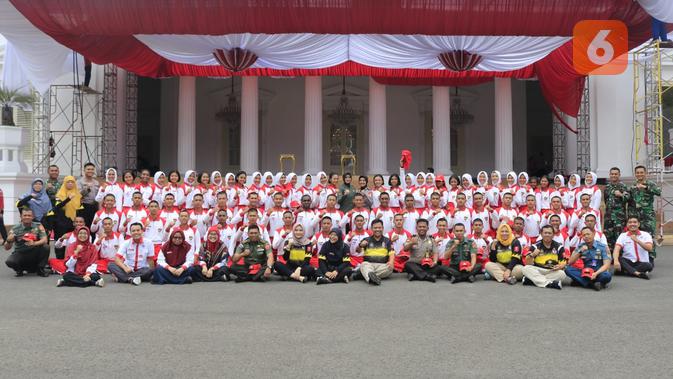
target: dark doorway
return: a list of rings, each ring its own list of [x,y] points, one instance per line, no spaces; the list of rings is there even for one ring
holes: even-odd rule
[[[527,146],[528,159],[527,157],[527,171],[529,175],[539,177],[547,174],[553,171],[553,148],[552,133],[553,127],[552,112],[543,95],[538,81],[526,81],[526,88]]]
[[[152,172],[159,170],[160,156],[160,135],[161,81],[157,79],[142,77],[138,77],[138,112],[137,116],[138,150],[138,168],[141,169],[147,168]]]

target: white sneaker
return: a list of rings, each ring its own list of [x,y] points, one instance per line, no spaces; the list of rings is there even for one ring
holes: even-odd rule
[[[141,278],[139,277],[133,277],[130,282],[132,282],[130,283],[136,286],[139,286],[141,283]]]
[[[61,287],[63,286],[65,281],[61,278],[62,279],[58,279],[56,285],[57,287]]]
[[[103,278],[100,279],[95,282],[95,286],[100,287],[104,287],[105,283]]]

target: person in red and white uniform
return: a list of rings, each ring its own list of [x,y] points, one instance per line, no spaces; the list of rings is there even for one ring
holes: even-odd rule
[[[511,225],[514,219],[518,214],[518,210],[512,206],[513,198],[513,194],[509,192],[504,192],[502,198],[502,206],[494,210],[491,215],[492,219],[492,226],[494,230],[497,230],[498,226],[503,223],[506,223]]]
[[[578,234],[585,226],[585,217],[590,214],[594,215],[597,220],[597,230],[601,232],[601,222],[600,211],[595,209],[590,206],[591,195],[585,193],[580,196],[580,208],[575,211],[572,215],[569,222],[569,233],[572,235]]]
[[[428,221],[428,233],[432,235],[438,232],[437,222],[441,219],[446,219],[447,221],[450,217],[447,211],[441,207],[440,203],[441,201],[439,192],[433,192],[430,198],[429,207],[425,209],[421,217]]]
[[[233,216],[231,220],[231,224],[237,226],[249,223],[248,217],[247,219],[249,209],[254,209],[258,210],[257,216],[258,222],[258,226],[261,228],[265,227],[267,223],[266,214],[265,215],[264,210],[260,205],[259,200],[259,196],[256,192],[252,192],[248,194],[247,206],[238,207],[233,213]]]
[[[449,200],[449,192],[446,186],[445,181],[445,177],[442,175],[437,175],[434,179],[434,184],[428,188],[428,190],[426,193],[426,204],[430,207],[431,198],[433,193],[438,193],[440,198],[439,199],[439,207],[446,208]]]
[[[586,194],[590,195],[590,202],[589,206],[595,210],[599,210],[602,202],[602,193],[601,189],[597,186],[597,175],[593,172],[588,172],[585,178],[584,185],[578,190],[576,198],[579,196],[581,201],[581,195]],[[581,208],[581,202],[577,203],[577,208]]]
[[[466,194],[461,192],[457,195],[456,200],[457,204],[455,209],[450,213],[450,222],[449,228],[453,229],[454,225],[459,224],[459,223],[464,225],[466,235],[471,234],[472,214],[472,210],[466,207]]]
[[[154,173],[154,193],[150,200],[156,200],[159,204],[159,208],[162,208],[164,205],[164,189],[168,184],[168,179],[166,178],[166,174],[162,171],[158,171]]]
[[[581,230],[585,228],[585,227],[591,229],[594,233],[594,239],[608,246],[606,236],[599,230],[600,224],[598,223],[598,219],[594,213],[589,213],[584,216],[582,228],[575,228],[572,233],[568,232],[572,237],[570,241],[570,246],[573,250],[577,248],[579,244],[583,242],[581,234]]]
[[[114,261],[118,250],[123,239],[120,233],[112,231],[112,220],[109,218],[104,219],[102,224],[103,228],[103,232],[96,236],[94,243],[98,253],[97,267],[97,271],[101,273],[108,273],[108,265]]]
[[[477,175],[476,179],[477,183],[474,190],[474,194],[478,192],[484,194],[483,204],[488,205],[487,193],[490,187],[488,183],[489,177],[487,171],[480,171]]]
[[[390,195],[386,192],[381,192],[379,195],[379,206],[372,209],[370,213],[369,222],[369,228],[371,228],[371,222],[376,219],[379,219],[383,222],[384,234],[387,233],[393,229],[393,220],[395,212],[389,205],[390,199]]]
[[[404,219],[403,227],[410,233],[415,233],[416,229],[416,221],[421,218],[424,209],[417,209],[415,206],[415,197],[411,194],[407,194],[405,197],[405,208],[400,211]]]
[[[293,212],[289,210],[284,210],[282,217],[282,225],[274,230],[272,234],[271,243],[274,255],[279,259],[282,259],[282,253],[279,257],[277,252],[282,251],[284,242],[287,236],[291,235],[293,229],[294,221],[294,216]]]
[[[218,224],[217,215],[218,211],[225,211],[227,224],[229,223],[233,216],[232,210],[228,208],[228,199],[226,191],[222,190],[215,195],[216,201],[213,207],[208,210],[208,214],[211,220],[211,226]]]
[[[297,196],[296,193],[298,178],[295,173],[289,173],[287,176],[287,181],[285,187],[287,192],[285,195],[286,201],[286,205],[288,208],[295,209],[300,206],[300,200]]]
[[[425,181],[426,179],[426,174],[422,172],[417,173],[415,178],[416,186],[412,193],[414,197],[414,207],[422,211],[426,206],[426,199],[427,189]],[[415,224],[414,226],[414,232],[415,230]]]
[[[221,192],[225,191],[224,179],[223,178],[220,171],[213,171],[210,176],[210,180],[211,184],[209,196],[207,198],[208,203],[208,209],[216,207],[217,201],[217,195]]]
[[[524,234],[536,241],[540,233],[541,224],[542,220],[542,214],[537,211],[536,196],[532,194],[526,195],[526,208],[520,212],[518,216],[524,219]]]
[[[320,219],[318,216],[318,211],[311,208],[313,200],[309,194],[306,194],[301,197],[301,208],[296,211],[295,219],[297,224],[301,224],[303,228],[305,238],[309,239],[313,237],[316,233],[318,231]]]
[[[312,187],[311,191],[313,192],[311,196],[314,202],[312,205],[312,208],[317,209],[323,209],[325,205],[326,197],[321,199],[321,194],[328,184],[328,178],[326,172],[321,171],[316,174],[317,181],[318,183]]]
[[[191,253],[193,254],[200,249],[201,245],[202,239],[201,235],[195,226],[195,222],[190,218],[190,211],[184,209],[180,211],[178,225],[169,230],[169,235],[176,231],[181,231],[184,235],[185,242],[189,243]]]
[[[564,196],[567,189],[565,186],[565,180],[563,176],[559,174],[554,177],[553,184],[551,189],[550,200],[550,202],[553,197],[558,196],[563,201]]]
[[[200,193],[196,193],[192,199],[192,204],[193,208],[190,210],[190,219],[196,228],[200,235],[205,237],[207,233],[208,229],[212,223],[212,217],[207,209],[203,207],[204,200],[204,196]]]
[[[54,243],[55,248],[64,249],[67,251],[67,247],[76,241],[76,235],[72,232],[67,232],[58,239]],[[65,259],[51,258],[47,261],[53,271],[59,274],[63,274],[65,271]],[[77,216],[73,222],[75,231],[76,230],[81,227],[85,226],[85,221],[84,217]]]
[[[514,196],[514,201],[515,207],[521,211],[526,208],[526,197],[530,194],[535,194],[534,190],[531,187],[528,183],[530,178],[526,172],[522,172],[518,174],[517,183]]]
[[[184,208],[186,196],[186,192],[184,184],[180,183],[181,178],[180,174],[177,170],[169,171],[168,179],[168,183],[163,189],[163,193],[164,199],[170,192],[174,197],[174,205],[180,209]]]
[[[143,200],[141,191],[136,191],[133,195],[132,199],[132,203],[130,207],[124,209],[122,216],[121,227],[119,228],[120,232],[123,232],[124,236],[130,236],[130,232],[129,228],[131,224],[136,222],[140,222],[148,216],[148,213],[146,209],[143,205]]]
[[[477,248],[477,263],[481,264],[483,273],[485,264],[490,261],[489,256],[490,250],[489,246],[493,240],[492,236],[486,234],[484,230],[485,222],[479,218],[475,218],[472,222],[472,233],[467,237],[473,240]]]
[[[637,217],[629,217],[627,221],[627,231],[620,234],[616,241],[613,255],[615,271],[623,273],[630,276],[638,277],[642,279],[649,279],[648,273],[653,270],[653,263],[649,253],[654,249],[652,236],[648,232],[640,230],[640,223]]]
[[[330,173],[327,179],[327,183],[323,186],[321,180],[321,184],[315,188],[314,187],[314,191],[317,196],[318,200],[318,209],[325,209],[327,206],[327,199],[329,195],[334,195],[336,198],[338,191],[338,186],[339,178],[338,174],[334,173]],[[338,223],[333,221],[334,225],[338,225]],[[320,172],[319,175],[320,178]]]
[[[231,244],[229,248],[229,252],[235,252],[235,248],[242,242],[248,239],[248,232],[249,226],[254,225],[258,227],[260,234],[260,239],[267,242],[270,242],[269,234],[266,227],[259,222],[259,212],[256,208],[251,208],[247,210],[246,221],[242,226],[236,228],[236,231],[231,241]]]
[[[177,224],[179,216],[179,210],[174,204],[175,198],[173,194],[169,192],[164,198],[163,207],[160,216],[165,219],[167,226],[171,228]]]
[[[345,213],[335,207],[338,205],[336,194],[330,194],[327,196],[326,207],[319,212],[319,218],[326,216],[330,217],[332,221],[333,227],[337,227],[342,228],[346,221]]]
[[[567,232],[567,229],[561,227],[561,219],[558,215],[554,214],[548,218],[548,224],[552,226],[554,233],[553,240],[563,246],[566,251],[566,258],[569,258],[571,253],[570,246],[570,238]]]
[[[226,173],[224,177],[224,189],[227,194],[228,200],[227,204],[228,208],[233,210],[238,204],[238,200],[236,186],[236,181],[234,173]]]
[[[551,200],[551,208],[545,212],[543,214],[542,220],[540,225],[541,227],[549,224],[549,218],[554,215],[560,218],[560,229],[566,229],[568,226],[570,215],[565,211],[563,207],[562,198],[558,196],[554,196]]]
[[[251,178],[252,182],[250,186],[248,186],[248,194],[253,193],[257,193],[259,197],[259,204],[263,207],[266,201],[266,198],[264,189],[263,178],[261,172],[256,171],[251,174]]]
[[[249,204],[248,199],[248,188],[246,185],[247,180],[247,176],[244,171],[240,171],[236,173],[236,182],[234,188],[236,194],[236,198],[238,201],[237,206],[236,204],[237,209],[245,208]]]
[[[133,171],[128,170],[123,173],[121,186],[123,192],[122,205],[122,211],[132,206],[133,200],[132,198],[134,193],[138,191],[138,187],[135,181],[136,177]]]
[[[488,205],[495,209],[502,205],[501,190],[501,184],[502,180],[500,171],[495,170],[491,172],[491,183],[487,190],[486,194]]]
[[[372,232],[364,227],[366,223],[365,219],[361,214],[354,217],[353,229],[349,232],[344,241],[349,246],[351,257],[351,265],[356,269],[363,261],[364,251],[359,251],[358,247],[362,240],[372,235]]]
[[[349,224],[352,230],[354,223],[354,219],[358,216],[362,216],[365,221],[365,225],[369,225],[370,221],[370,210],[364,207],[365,202],[365,198],[363,194],[357,193],[353,198],[353,202],[354,208],[347,212],[344,217],[341,227],[344,228],[346,224]]]
[[[567,189],[563,198],[563,202],[567,212],[571,214],[578,208],[577,203],[579,196],[577,196],[579,191],[580,181],[580,176],[576,174],[571,174],[568,180],[568,184]]]
[[[272,173],[267,171],[262,176],[263,184],[261,190],[263,199],[264,197],[263,205],[266,210],[274,206],[273,199],[273,194],[275,193],[274,188],[274,177]]]
[[[437,221],[437,226],[438,232],[431,235],[437,247],[437,251],[440,256],[439,260],[444,264],[448,265],[450,260],[444,260],[443,258],[444,254],[448,248],[453,236],[449,231],[449,223],[446,219],[442,218]]]
[[[402,186],[400,176],[396,174],[392,174],[388,180],[388,184],[389,188],[388,193],[390,197],[390,202],[389,206],[396,212],[401,209],[405,192]]]
[[[379,198],[381,193],[388,192],[388,189],[384,185],[384,179],[382,175],[378,174],[373,177],[373,187],[371,191],[371,199],[372,203],[371,208],[380,208],[380,202]]]
[[[140,285],[142,281],[150,281],[151,279],[154,266],[154,247],[150,241],[143,239],[143,226],[138,223],[131,225],[131,238],[121,242],[120,246],[115,258],[115,262],[109,264],[108,269],[115,279],[122,283],[129,283],[135,285]]]
[[[394,272],[403,272],[408,256],[403,254],[404,249],[404,245],[409,238],[411,238],[412,234],[403,228],[404,220],[403,215],[398,213],[394,216],[393,229],[384,235],[389,238],[391,242],[391,245],[395,252],[395,257]]]
[[[122,185],[119,183],[117,183],[117,171],[113,168],[109,168],[106,172],[106,179],[105,183],[101,184],[98,192],[95,197],[95,201],[99,202],[103,201],[106,195],[110,194],[114,196],[115,202],[115,207],[120,213],[123,208],[123,199],[124,191]]]
[[[472,176],[469,174],[463,174],[461,178],[461,190],[460,188],[461,193],[465,194],[466,199],[465,206],[468,208],[472,208],[472,199],[474,192],[477,189],[474,185]],[[469,236],[469,233],[465,234]]]
[[[306,174],[302,176],[302,182],[301,180],[302,185],[296,189],[294,201],[298,201],[301,206],[302,198],[307,195],[311,200],[311,207],[313,207],[313,204],[317,202],[317,199],[314,198],[314,193],[312,183],[313,182],[311,174]]]
[[[551,208],[551,197],[554,189],[550,187],[549,177],[543,176],[539,180],[540,185],[535,191],[537,211],[538,211],[543,213]]]
[[[91,227],[91,231],[94,233],[102,233],[102,227],[101,223],[104,218],[109,217],[113,222],[113,231],[118,232],[123,229],[122,226],[122,215],[121,211],[118,211],[115,206],[116,202],[114,195],[108,193],[103,199],[102,205],[101,209],[97,211],[94,217]]]
[[[493,208],[489,205],[484,205],[484,194],[481,192],[475,192],[473,196],[473,206],[471,210],[471,223],[478,219],[482,221],[482,227],[483,233],[490,235],[495,235],[495,229],[491,227],[492,223],[492,218]]]
[[[457,196],[461,191],[461,186],[459,177],[455,175],[451,175],[448,182],[449,184],[447,202],[446,206],[447,210],[452,211],[455,207],[457,203],[456,200]]]
[[[282,195],[280,192],[276,192],[272,195],[273,203],[272,207],[266,210],[266,217],[268,228],[268,230],[272,232],[279,228],[283,226],[284,222],[283,221],[284,213],[289,210],[283,207],[284,200]]]
[[[516,196],[517,186],[517,175],[515,171],[511,171],[506,174],[505,180],[505,185],[501,188],[500,192],[501,200],[506,192],[512,194],[513,198],[511,206],[514,208],[518,207],[514,198]]]
[[[518,239],[520,243],[522,250],[522,256],[524,257],[528,252],[528,248],[536,239],[529,236],[525,234],[525,221],[522,217],[518,216],[514,218],[512,226],[512,231],[516,239]]]
[[[149,170],[143,169],[140,173],[140,180],[137,186],[137,190],[141,192],[144,206],[147,207],[149,203],[154,197],[157,188],[156,185],[150,182],[151,176]]]
[[[198,193],[202,194],[202,193],[198,186],[197,177],[197,173],[192,170],[186,170],[185,174],[183,186],[185,195],[184,206],[183,208],[190,210],[193,208],[192,201],[194,195]]]
[[[214,187],[215,186],[211,185],[210,174],[206,172],[200,172],[197,177],[197,183],[195,187],[195,191],[194,196],[198,193],[203,194],[203,201],[202,208],[209,209],[212,201]]]
[[[162,217],[158,202],[152,200],[148,206],[148,214],[141,222],[144,228],[143,238],[151,242],[155,249],[155,259],[158,255],[158,252],[164,242],[167,240],[169,229],[166,219]],[[129,224],[129,237],[130,235],[130,228],[131,224]]]

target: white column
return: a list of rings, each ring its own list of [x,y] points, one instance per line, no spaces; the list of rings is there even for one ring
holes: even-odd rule
[[[177,162],[178,170],[183,173],[187,170],[194,170],[196,165],[196,77],[182,76],[179,81],[178,112],[177,151]]]
[[[369,168],[367,173],[371,175],[376,174],[385,174],[388,172],[387,167],[387,158],[386,109],[386,89],[385,85],[379,84],[373,78],[369,78],[369,138],[368,142],[369,148]]]
[[[505,174],[513,169],[513,132],[512,109],[512,99],[511,78],[495,78],[495,168],[505,175]]]
[[[258,170],[259,146],[258,101],[258,78],[253,76],[243,76],[242,82],[241,119],[241,153],[240,166],[241,170],[251,173]]]
[[[448,87],[432,86],[432,93],[433,130],[432,136],[433,152],[433,167],[436,173],[447,175],[451,175],[451,144],[450,139],[451,135],[450,130],[450,93]]]
[[[116,109],[116,156],[115,163],[121,180],[121,174],[126,168],[126,158],[127,150],[126,137],[127,133],[126,120],[126,105],[127,73],[124,69],[118,68],[117,69]]]
[[[320,76],[315,76],[311,77],[305,77],[305,114],[304,157],[304,170],[308,173],[316,173],[322,170],[323,151],[322,134],[322,81]]]

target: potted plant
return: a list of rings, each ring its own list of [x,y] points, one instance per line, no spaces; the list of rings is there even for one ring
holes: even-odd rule
[[[30,106],[34,101],[34,97],[30,94],[24,94],[17,90],[13,90],[3,86],[0,89],[0,104],[2,107],[2,116],[0,125],[15,126],[13,119],[13,106]]]

